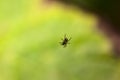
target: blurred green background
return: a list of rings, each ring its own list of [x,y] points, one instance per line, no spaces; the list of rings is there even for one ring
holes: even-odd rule
[[[45,5],[44,1],[38,0],[0,0],[0,80],[120,80],[120,68],[119,60],[116,59],[111,56],[111,47],[109,42],[105,37],[105,36],[98,31],[95,27],[96,27],[96,18],[94,15],[85,13],[86,12],[78,11],[76,8],[72,7],[65,7],[65,6],[58,3],[55,3],[51,5],[49,3]],[[72,37],[72,38],[69,45],[65,48],[59,44],[59,43],[64,36],[64,34],[67,34],[67,38]]]

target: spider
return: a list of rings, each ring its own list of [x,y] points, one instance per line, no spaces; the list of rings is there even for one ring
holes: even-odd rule
[[[66,33],[64,36],[64,39],[61,40],[63,41],[59,43],[64,47],[68,46],[66,45],[69,44],[68,42],[71,40],[71,36],[69,39],[66,37]]]

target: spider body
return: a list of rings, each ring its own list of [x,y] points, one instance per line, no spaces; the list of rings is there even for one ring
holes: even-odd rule
[[[65,34],[64,39],[61,40],[63,41],[59,43],[64,47],[68,46],[66,45],[69,44],[68,42],[72,39],[70,37],[69,40],[66,36]]]

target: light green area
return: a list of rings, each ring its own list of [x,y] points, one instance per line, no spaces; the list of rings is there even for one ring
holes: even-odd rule
[[[64,10],[61,6],[61,8],[55,6],[49,9],[44,7],[40,9],[36,7],[37,3],[37,2],[32,4],[32,0],[0,0],[0,26],[0,80],[118,80],[120,79],[119,74],[120,73],[119,66],[119,60],[116,59],[111,56],[110,55],[109,49],[109,45],[107,41],[103,35],[102,35],[96,30],[93,28],[96,26],[93,17],[90,17],[90,15],[80,12],[81,13],[76,13],[76,11],[70,10]],[[69,45],[65,48],[62,47],[59,43],[64,36],[64,34],[67,34],[68,38],[72,36],[72,38]]]

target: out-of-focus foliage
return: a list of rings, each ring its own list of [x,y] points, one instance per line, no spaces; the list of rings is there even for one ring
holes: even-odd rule
[[[57,3],[51,6],[42,3],[42,1],[34,0],[1,0],[0,3],[0,80],[119,80],[119,70],[119,65],[118,61],[109,56],[109,52],[110,46],[109,48],[109,43],[102,34],[101,34],[96,30],[94,28],[96,25],[96,20],[94,16],[92,15],[87,14],[83,12],[78,12],[76,9],[72,8],[68,8],[68,9],[61,5]],[[58,43],[60,42],[62,37],[64,37],[64,34],[67,34],[68,37],[72,37],[72,41],[71,39],[70,44],[66,48],[64,48]]]

